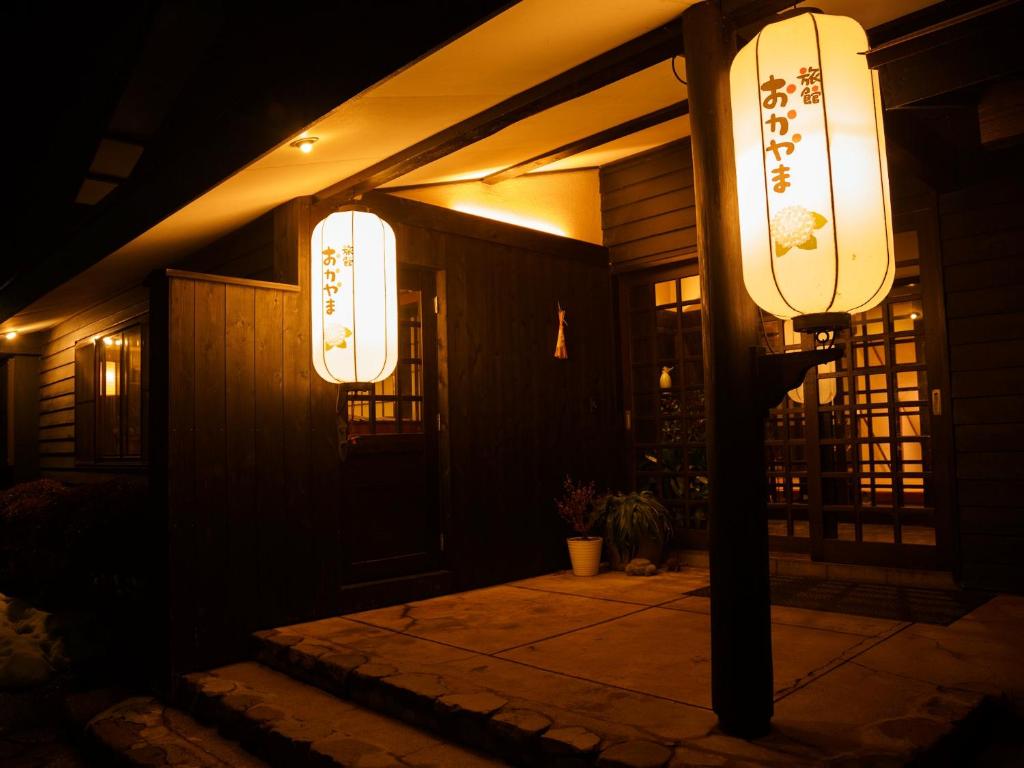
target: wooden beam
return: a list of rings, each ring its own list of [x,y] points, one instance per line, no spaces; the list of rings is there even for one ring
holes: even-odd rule
[[[1020,28],[1024,28],[1024,4],[1017,2],[1000,2],[878,46],[868,52],[868,63],[879,71],[884,105],[888,110],[896,109],[984,83],[1021,71],[1018,37]]]
[[[675,23],[654,30],[570,69],[451,126],[355,174],[328,187],[315,195],[316,203],[343,201],[365,193],[431,162],[488,137],[509,126],[533,115],[596,90],[683,52],[681,38]]]
[[[794,0],[721,0],[721,11],[723,20],[740,33],[752,37],[757,30],[750,32],[747,28],[751,25],[764,25],[771,22],[773,17],[782,11],[795,6]]]
[[[763,443],[765,414],[758,408],[757,364],[759,315],[743,284],[736,171],[732,136],[729,70],[735,51],[735,35],[715,3],[701,1],[683,13],[684,44],[693,63],[688,69],[688,82],[701,292],[708,467],[710,485],[709,538],[712,704],[722,730],[731,735],[749,739],[768,733],[773,709],[773,693],[766,484]]]
[[[688,114],[689,106],[687,100],[671,105],[579,139],[491,174],[481,179],[484,183],[493,184],[520,176],[538,168],[575,155],[653,126],[658,125]]]

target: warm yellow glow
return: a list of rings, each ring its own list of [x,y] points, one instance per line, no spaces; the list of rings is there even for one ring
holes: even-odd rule
[[[18,334],[17,335],[17,331],[10,331],[5,334],[5,338],[8,340],[12,340],[16,338]]]
[[[863,52],[869,47],[865,33],[856,21],[843,17],[806,13],[767,26],[739,52],[732,65],[730,76],[739,201],[744,282],[755,303],[780,318],[823,312],[859,312],[878,305],[889,291],[895,272],[888,180],[877,74],[869,70]]]
[[[831,378],[836,372],[835,362],[829,362],[818,366],[818,399],[820,405],[827,405],[835,399],[837,392],[837,382],[835,378]],[[794,330],[792,320],[785,320],[783,326],[784,342],[787,347],[800,344],[800,339]],[[799,404],[805,403],[803,383],[796,388],[788,391],[789,398]],[[823,379],[823,375],[831,376]]]
[[[290,146],[297,148],[304,154],[308,154],[312,152],[314,144],[318,141],[318,137],[307,136],[307,132],[303,132],[297,140],[290,142]]]
[[[913,320],[917,320],[920,316],[918,312],[911,312],[910,315],[910,319]]]
[[[105,371],[104,382],[104,395],[109,396],[116,396],[118,393],[118,371],[117,362],[113,361],[106,361],[104,371]]]
[[[494,220],[522,227],[565,237],[566,233],[564,229],[551,222],[522,215],[512,211],[498,209],[467,203],[457,203],[451,207],[457,211],[471,215]]]
[[[316,225],[311,238],[311,288],[312,354],[315,371],[325,380],[335,383],[370,383],[385,380],[395,368],[397,360],[397,275],[395,235],[389,224],[372,213],[352,210],[331,214]]]
[[[103,341],[106,346],[111,346],[113,345],[113,341],[112,337],[103,337]]]

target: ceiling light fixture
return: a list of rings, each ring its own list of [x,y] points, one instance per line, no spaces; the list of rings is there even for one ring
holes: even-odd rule
[[[310,136],[305,136],[291,142],[289,146],[297,148],[304,154],[309,154],[312,150],[314,144],[318,141],[318,137]]]
[[[16,338],[18,334],[17,335],[17,331],[13,330],[12,331],[6,332],[5,337],[7,340],[12,340]]]

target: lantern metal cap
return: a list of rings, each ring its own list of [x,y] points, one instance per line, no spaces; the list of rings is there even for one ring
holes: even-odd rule
[[[844,312],[828,312],[802,315],[795,316],[792,321],[794,330],[801,333],[813,333],[836,332],[851,328],[851,314]]]

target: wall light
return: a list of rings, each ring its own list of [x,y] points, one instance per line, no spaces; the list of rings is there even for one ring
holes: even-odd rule
[[[396,368],[398,347],[396,240],[391,226],[375,214],[364,210],[348,210],[330,214],[315,226],[311,240],[311,281],[312,355],[315,370],[324,379],[331,382],[368,384],[386,379]]]
[[[12,340],[16,338],[18,334],[17,331],[12,330],[5,333],[5,338],[8,340]]]
[[[895,269],[888,177],[877,73],[870,71],[863,53],[869,46],[863,27],[849,18],[804,12],[767,26],[736,55],[730,74],[744,282],[754,302],[779,318],[792,318],[798,332],[849,326],[850,313],[865,311],[882,302],[892,285]]]

